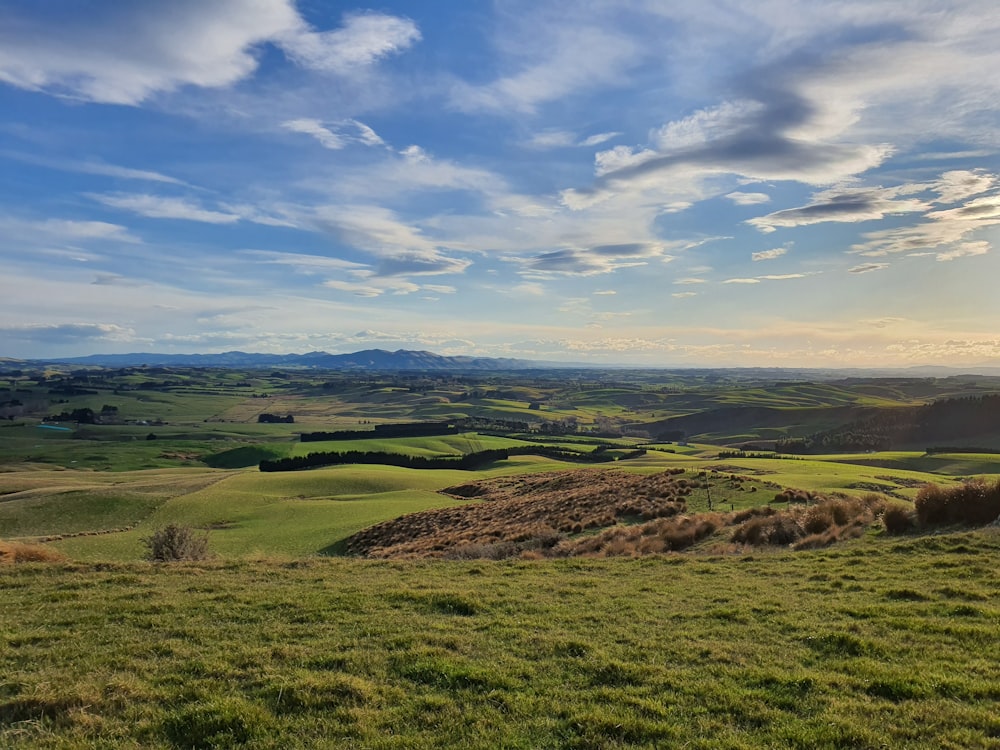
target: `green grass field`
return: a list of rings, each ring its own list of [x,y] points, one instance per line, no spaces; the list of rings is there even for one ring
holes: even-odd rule
[[[297,556],[336,553],[342,539],[367,526],[409,512],[450,505],[457,502],[437,490],[489,477],[529,472],[576,469],[579,465],[533,456],[517,456],[481,471],[418,470],[376,465],[331,467],[294,472],[261,473],[252,468],[239,470],[173,469],[108,474],[89,471],[45,471],[0,473],[0,539],[63,535],[54,545],[75,560],[138,560],[145,553],[141,540],[157,527],[172,522],[208,529],[212,552],[227,558],[279,555]],[[956,481],[948,476],[825,460],[717,459],[718,449],[700,444],[677,448],[687,453],[648,452],[645,457],[596,466],[649,474],[680,467],[692,475],[705,470],[712,488],[694,490],[687,500],[691,511],[708,511],[710,497],[716,508],[737,509],[768,503],[782,487],[857,495],[875,491],[911,500],[923,484],[932,481],[945,484]],[[405,438],[412,447],[434,443],[441,438]],[[728,477],[745,477],[734,486]]]
[[[977,532],[898,540],[867,537],[828,551],[706,558],[677,556],[613,561],[414,563],[338,560],[225,562],[177,565],[127,564],[26,565],[0,570],[0,745],[12,748],[441,748],[809,748],[996,748],[1000,737],[1000,664],[992,651],[1000,636],[1000,580],[994,575],[1000,534]]]
[[[788,411],[788,424],[720,426],[719,439],[809,432],[844,408],[913,405],[938,397],[987,392],[994,381],[905,379],[832,383],[767,382],[739,375],[576,374],[521,382],[490,375],[477,382],[448,378],[157,369],[60,378],[59,374],[11,376],[4,391],[29,405],[0,424],[0,539],[46,539],[68,562],[0,566],[0,747],[7,748],[530,748],[984,748],[1000,748],[1000,662],[993,653],[1000,638],[1000,531],[954,529],[889,538],[876,524],[861,536],[820,551],[767,550],[716,555],[700,551],[617,560],[375,561],[341,557],[346,537],[378,522],[421,510],[469,503],[438,491],[484,479],[581,467],[537,456],[516,456],[480,471],[418,470],[372,465],[260,474],[258,460],[319,451],[386,451],[428,456],[462,454],[526,441],[474,434],[300,444],[298,432],[463,416],[534,421],[576,419],[584,432],[527,438],[578,449],[609,441],[585,432],[596,425],[637,425],[720,407],[755,405]],[[928,481],[949,484],[974,475],[1000,475],[1000,455],[906,451],[783,459],[719,458],[720,446],[658,442],[642,457],[587,468],[650,474],[680,468],[695,487],[686,498],[689,513],[769,504],[782,487],[851,495],[882,491],[904,504]],[[143,539],[170,522],[207,530],[212,558],[202,563],[147,564]],[[44,414],[108,405],[130,424],[68,425],[70,432],[38,428]],[[258,424],[263,412],[295,415],[293,424]],[[643,440],[634,435],[614,441],[625,449]]]

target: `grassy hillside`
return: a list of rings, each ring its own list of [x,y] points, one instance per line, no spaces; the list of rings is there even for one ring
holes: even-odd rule
[[[111,473],[87,471],[36,470],[0,473],[0,539],[66,535],[54,545],[74,559],[138,560],[145,553],[140,540],[158,526],[173,522],[209,529],[211,550],[227,558],[275,554],[299,556],[336,552],[342,540],[365,527],[410,512],[452,505],[459,501],[438,493],[441,489],[490,477],[579,468],[575,465],[530,455],[504,461],[485,471],[415,470],[385,466],[340,466],[296,472],[262,474],[253,469],[227,471],[195,468]],[[690,511],[708,511],[710,495],[716,509],[735,509],[767,503],[781,487],[852,494],[875,491],[910,500],[922,485],[930,481],[947,484],[955,479],[906,467],[921,460],[918,453],[868,454],[841,457],[840,461],[809,459],[717,459],[719,448],[696,443],[688,446],[661,446],[676,453],[651,450],[644,457],[595,467],[590,470],[619,469],[636,474],[653,474],[670,469],[685,469],[690,477],[705,470],[711,488],[694,487],[686,497]],[[977,468],[1000,474],[1000,457],[959,454],[952,458],[934,455],[938,468]],[[404,438],[415,445],[443,438]],[[728,480],[731,474],[748,478],[735,486]]]
[[[994,575],[1000,535],[978,532],[894,541],[868,537],[830,551],[702,558],[665,557],[618,561],[389,563],[351,560],[271,561],[164,566],[150,564],[22,566],[0,569],[0,745],[12,748],[133,747],[376,748],[733,748],[996,748],[999,735],[1000,665],[991,651],[1000,638],[1000,580]]]

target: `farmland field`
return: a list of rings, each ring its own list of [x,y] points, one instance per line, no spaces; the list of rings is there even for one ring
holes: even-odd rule
[[[0,420],[0,539],[39,547],[51,561],[0,566],[0,747],[400,747],[997,748],[1000,665],[990,650],[1000,636],[1000,587],[994,574],[1000,539],[995,529],[913,527],[893,537],[878,516],[886,507],[913,517],[914,499],[930,481],[945,488],[1000,477],[1000,457],[991,432],[938,440],[933,451],[910,447],[788,455],[774,452],[774,437],[824,435],[848,423],[857,432],[936,398],[974,398],[996,386],[990,379],[780,383],[629,373],[473,379],[191,370],[23,374],[7,380],[6,420]],[[477,470],[348,464],[261,473],[257,462],[320,453],[355,452],[433,458],[514,449]],[[816,519],[827,501],[848,506],[862,495],[864,520],[845,521],[796,545],[737,541],[741,519]],[[403,518],[424,531],[431,560],[364,560],[346,556],[367,531]],[[201,562],[151,564],[143,540],[170,523],[207,534],[211,557]],[[684,553],[652,537],[703,523]],[[427,422],[452,425],[445,434],[394,435],[385,429]],[[534,488],[566,518],[532,514]],[[561,550],[598,550],[611,559],[550,559]],[[493,504],[492,528],[475,529],[470,510]],[[307,432],[340,432],[338,439],[300,441]],[[435,537],[441,518],[462,528]],[[522,521],[503,531],[507,508]]]

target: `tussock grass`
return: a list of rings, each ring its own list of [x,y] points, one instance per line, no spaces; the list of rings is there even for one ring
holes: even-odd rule
[[[980,479],[976,479],[960,485],[944,487],[934,484],[929,484],[920,490],[914,503],[917,517],[920,523],[926,525],[957,524],[988,524],[1000,518],[1000,477],[992,484]]]
[[[43,544],[16,542],[7,542],[0,540],[0,565],[35,562],[50,563],[63,562],[67,559],[61,552]]]

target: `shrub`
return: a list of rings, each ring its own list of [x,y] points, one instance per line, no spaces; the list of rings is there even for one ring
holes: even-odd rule
[[[810,507],[804,515],[803,522],[803,529],[810,534],[819,534],[827,530],[837,524],[832,506],[827,504]]]
[[[152,535],[141,540],[148,549],[147,558],[152,561],[165,562],[188,560],[204,560],[209,556],[207,534],[196,534],[192,528],[176,524],[170,524],[154,531]]]
[[[887,533],[892,535],[905,533],[914,527],[914,514],[912,510],[902,505],[894,504],[887,507],[881,517]]]
[[[731,538],[731,542],[749,544],[754,546],[769,545],[789,545],[806,535],[794,518],[786,514],[776,514],[768,517],[759,516],[750,519],[737,528]]]
[[[937,485],[929,484],[920,490],[914,502],[917,517],[921,524],[931,525],[960,523],[973,524],[987,524],[1000,517],[1000,478],[992,486],[981,480],[975,480],[956,486],[945,488]]]

